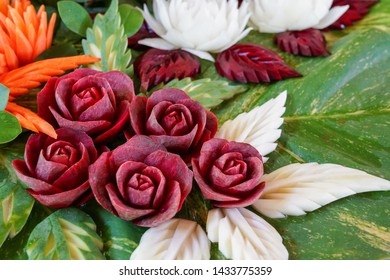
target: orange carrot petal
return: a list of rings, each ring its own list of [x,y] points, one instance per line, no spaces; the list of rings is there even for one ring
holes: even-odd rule
[[[57,138],[57,134],[52,126],[39,116],[35,113],[28,109],[18,105],[12,102],[8,102],[5,110],[14,115],[20,122],[21,126],[32,131],[37,132],[41,132],[46,134],[53,138]]]
[[[56,19],[56,13],[53,13],[50,19],[50,21],[47,29],[46,48],[49,48],[51,46],[53,37],[54,30]]]
[[[10,89],[10,94],[12,95],[14,91],[15,85],[17,84],[18,91],[23,88],[27,89],[32,87],[27,87],[24,83],[31,81],[43,82],[48,80],[50,77],[55,76],[62,74],[67,70],[76,68],[80,65],[93,63],[99,61],[99,58],[94,57],[86,55],[75,56],[49,59],[35,62],[13,70],[7,73],[0,75],[0,82],[6,86]],[[9,86],[10,82],[13,86]]]

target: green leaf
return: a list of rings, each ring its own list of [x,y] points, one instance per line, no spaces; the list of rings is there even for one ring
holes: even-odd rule
[[[84,37],[85,37],[87,28],[92,27],[92,20],[87,11],[79,4],[73,1],[58,1],[58,8],[59,14],[62,20],[67,27],[72,31]]]
[[[24,148],[24,143],[13,143],[13,145],[1,145],[0,148],[0,247],[8,237],[13,238],[22,230],[31,212],[35,200],[25,191],[24,186],[18,179],[12,166],[12,160],[23,158]]]
[[[9,96],[9,92],[10,92],[9,88],[5,87],[4,85],[0,83],[0,110],[4,110],[8,102]]]
[[[174,79],[163,87],[170,88],[178,88],[186,92],[191,98],[200,102],[204,107],[209,109],[220,105],[223,101],[231,98],[237,94],[241,93],[247,90],[249,88],[243,84],[238,84],[222,80],[212,80],[208,78],[197,80],[192,81],[191,78],[187,78],[180,80]]]
[[[124,30],[127,37],[129,37],[133,35],[139,30],[142,25],[143,21],[143,16],[141,12],[137,9],[127,4],[123,4],[119,6],[119,13],[121,17],[121,21],[124,27]]]
[[[83,51],[87,54],[101,58],[101,61],[92,65],[91,68],[106,72],[114,70],[122,71],[129,75],[133,74],[133,68],[130,64],[132,56],[130,51],[127,47],[127,38],[118,10],[118,0],[113,0],[108,10],[104,15],[98,14],[95,18],[92,28],[88,28],[86,34],[86,40],[82,40]]]
[[[53,58],[63,57],[72,56],[78,55],[78,54],[77,50],[73,47],[73,45],[69,43],[65,43],[58,45],[52,46],[41,54],[36,58],[36,61],[41,60]]]
[[[5,111],[0,111],[0,128],[1,126],[0,133],[0,144],[8,143],[9,142],[15,139],[22,131],[19,121],[14,116],[9,113]]]
[[[41,259],[49,260],[54,259],[67,260],[84,259],[95,260],[104,259],[101,251],[103,247],[103,243],[100,237],[96,232],[96,226],[92,219],[87,214],[77,209],[71,208],[67,208],[56,211],[36,226],[30,236],[26,247],[26,251],[29,259]]]
[[[120,260],[129,260],[132,253],[138,246],[141,236],[146,230],[146,228],[137,227],[128,221],[125,221],[103,209],[96,203],[90,203],[83,209],[93,218],[96,223],[98,230],[101,234],[104,243],[103,252],[107,259]]]

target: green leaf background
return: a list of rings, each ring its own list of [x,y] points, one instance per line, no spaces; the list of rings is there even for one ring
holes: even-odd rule
[[[332,56],[322,58],[303,58],[279,52],[273,44],[273,36],[252,31],[243,41],[261,44],[280,53],[288,64],[303,74],[304,78],[292,79],[269,84],[247,84],[242,91],[234,92],[234,85],[218,75],[213,64],[202,60],[202,73],[191,84],[201,80],[225,83],[229,97],[219,96],[207,98],[202,87],[199,95],[218,117],[220,124],[263,103],[287,89],[288,93],[283,131],[276,151],[272,153],[265,167],[267,173],[294,162],[334,163],[362,170],[390,181],[390,0],[383,0],[372,8],[370,13],[362,20],[342,31],[330,31],[325,33]],[[267,219],[280,233],[292,259],[390,259],[390,192],[373,192],[347,197],[300,217],[289,217],[281,219]],[[96,231],[102,240],[102,255],[108,259],[128,259],[146,229],[136,227],[108,213],[92,201],[74,213],[73,219],[92,219],[97,226]],[[21,232],[12,238],[8,237],[0,249],[0,259],[25,259],[29,257],[24,250],[31,233],[38,230],[40,222],[48,220],[48,210],[36,203],[27,221],[27,213],[19,224]],[[195,187],[177,217],[195,220],[204,227],[209,206]],[[0,146],[0,157],[9,164],[11,159],[22,157],[25,138],[19,138],[10,144]],[[7,192],[17,183],[11,168],[0,168],[0,194]],[[224,259],[217,248],[217,244],[212,244],[212,259]],[[0,236],[6,236],[4,226],[0,225]],[[95,250],[91,258],[100,254]]]

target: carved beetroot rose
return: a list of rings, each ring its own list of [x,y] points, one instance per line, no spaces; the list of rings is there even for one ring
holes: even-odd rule
[[[131,126],[133,130],[132,134],[142,135],[146,135],[166,147],[169,152],[179,154],[186,162],[190,162],[191,156],[198,153],[203,143],[215,136],[217,128],[217,120],[214,114],[207,110],[198,102],[191,99],[184,91],[173,88],[167,88],[154,92],[149,98],[136,96],[130,106],[130,112]]]
[[[261,182],[261,178],[263,174],[263,165],[262,158],[258,151],[249,144],[236,142],[230,142],[224,139],[214,138],[204,143],[198,158],[193,158],[192,162],[194,177],[200,188],[205,198],[211,200],[214,206],[219,207],[244,207],[250,205],[259,198],[266,184]]]
[[[25,161],[15,159],[12,163],[18,177],[23,182],[28,186],[27,192],[29,193],[42,204],[52,208],[63,208],[72,205],[81,205],[93,196],[88,181],[88,167],[97,159],[98,155],[97,151],[91,138],[86,133],[66,128],[56,130],[58,137],[54,139],[44,134],[35,134],[30,136],[26,144],[25,153]]]
[[[134,96],[133,81],[126,75],[118,71],[102,72],[89,69],[78,69],[71,73],[58,78],[51,78],[42,90],[38,95],[38,114],[50,123],[55,127],[66,127],[84,131],[94,139],[95,143],[105,143],[111,140],[121,132],[128,123],[129,115],[129,106]]]
[[[107,210],[125,220],[133,221],[136,225],[148,227],[156,226],[170,219],[180,210],[185,199],[191,191],[193,175],[191,171],[179,156],[166,151],[165,147],[157,143],[147,136],[135,136],[126,143],[120,146],[111,152],[104,152],[89,169],[89,181],[93,192],[98,203]]]

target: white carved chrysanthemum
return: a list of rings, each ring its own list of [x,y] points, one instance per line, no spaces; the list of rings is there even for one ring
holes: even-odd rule
[[[288,252],[282,242],[282,238],[274,228],[262,218],[250,211],[244,208],[217,208],[209,211],[207,222],[207,232],[209,239],[213,242],[218,242],[218,248],[228,259],[241,260],[245,259],[250,260],[258,259],[269,260],[284,260],[288,259]]]
[[[333,0],[253,0],[249,0],[251,13],[250,24],[261,32],[268,33],[277,33],[287,31],[291,31],[302,30],[310,28],[322,29],[327,27],[340,18],[347,10],[349,6],[338,6],[331,8]]]
[[[215,138],[223,138],[232,141],[248,143],[249,144],[256,148],[263,157],[263,161],[266,162],[268,158],[264,157],[275,150],[277,146],[276,142],[281,135],[281,131],[280,127],[284,121],[282,117],[286,109],[285,106],[287,95],[287,91],[285,91],[276,98],[270,100],[264,104],[248,112],[238,115],[235,119],[226,121],[217,132]]]
[[[192,221],[181,219],[172,219],[156,227],[151,228],[146,231],[142,237],[139,245],[131,256],[131,260],[210,260],[210,243],[203,229],[196,223]]]
[[[390,190],[390,181],[374,176],[362,171],[334,164],[324,164],[310,163],[300,164],[298,163],[285,166],[269,174],[263,176],[266,186],[259,200],[252,205],[257,210],[268,217],[275,218],[281,218],[287,216],[296,216],[303,215],[307,212],[313,211],[327,204],[347,196],[353,195],[359,193],[373,191]]]
[[[245,28],[249,20],[250,14],[248,8],[248,2],[244,1],[239,8],[237,0],[173,0],[153,0],[153,8],[154,18],[145,4],[143,14],[146,21],[152,30],[162,38],[152,38],[140,40],[139,43],[155,48],[168,50],[177,49],[182,49],[192,53],[202,58],[213,61],[214,60],[210,53],[218,53],[230,47],[246,36],[250,32],[251,28]]]

